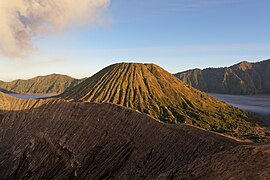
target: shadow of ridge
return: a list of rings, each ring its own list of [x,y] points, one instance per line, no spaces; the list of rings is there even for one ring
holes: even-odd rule
[[[133,110],[111,104],[89,103],[70,103],[58,100],[56,101],[50,101],[39,107],[27,110],[4,112],[1,118],[1,127],[4,129],[12,128],[8,131],[2,131],[0,135],[5,138],[1,139],[0,157],[1,161],[0,168],[0,177],[14,177],[12,178],[27,176],[31,177],[54,178],[64,179],[70,177],[85,179],[112,177],[143,177],[156,178],[162,175],[168,177],[177,173],[182,169],[196,162],[206,161],[210,162],[213,155],[229,151],[240,146],[245,149],[246,146],[255,147],[259,146],[252,143],[242,143],[221,135],[186,125],[175,125],[163,124],[148,116]]]
[[[65,100],[57,98],[34,99],[27,99],[25,100],[6,95],[4,93],[4,97],[7,97],[13,101],[15,101],[11,103],[12,105],[13,106],[8,109],[19,110],[22,108],[26,109],[24,110],[30,109],[34,109],[43,105],[48,104],[60,103],[60,102],[64,103],[79,104],[92,104],[88,102],[76,101]],[[270,131],[268,129],[256,130],[258,129],[251,130],[253,131],[247,131],[238,136],[234,136],[238,138],[250,139],[253,141],[262,142],[262,141],[266,142],[269,135],[268,131]],[[259,117],[250,113],[249,119],[247,121],[254,125],[255,127],[256,123],[257,123],[266,128],[267,127],[266,120],[262,121]],[[117,106],[121,107],[120,106],[124,109],[129,109],[120,105],[114,105]],[[50,105],[49,105],[44,109],[48,109]],[[135,110],[137,113],[141,113],[139,111]],[[155,120],[160,122],[160,120],[155,119]],[[230,132],[226,133],[222,133],[225,134],[229,134]],[[5,110],[5,106],[3,109]],[[231,135],[230,138],[232,138]],[[100,103],[95,103],[98,104]],[[107,103],[110,104],[112,103]],[[0,108],[1,110],[1,105]],[[228,136],[230,135],[225,135]]]

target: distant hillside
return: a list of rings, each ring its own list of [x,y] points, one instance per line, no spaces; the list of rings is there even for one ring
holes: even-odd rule
[[[191,85],[196,88],[205,92],[217,93],[232,94],[240,94],[244,95],[255,94],[270,94],[270,60],[267,60],[256,63],[242,62],[233,66],[224,68],[208,68],[203,70],[197,69],[186,71],[174,75],[181,80]]]
[[[174,125],[164,124],[144,114],[117,105],[109,104],[74,102],[67,102],[59,99],[41,100],[19,100],[0,93],[0,160],[0,179],[55,179],[62,180],[71,179],[78,180],[101,179],[228,179],[266,179],[270,177],[270,146],[243,142],[211,132],[187,125]]]
[[[31,79],[25,80],[15,80],[11,82],[6,82],[0,81],[0,91],[5,92],[9,92],[23,94],[47,94],[51,93],[52,94],[56,94],[63,93],[64,91],[69,89],[75,86],[81,82],[82,80],[75,79],[71,77],[65,75],[55,74],[50,74],[52,75],[43,76],[39,76]]]
[[[251,119],[250,114],[219,101],[187,85],[157,65],[151,64],[129,63],[119,63],[107,67],[102,70],[93,76],[87,79],[80,84],[60,95],[59,97],[73,101],[106,102],[117,104],[134,109],[147,114],[164,122],[173,123],[185,123],[201,127],[208,130],[211,130],[239,137],[252,133],[256,129],[253,124],[249,123]]]

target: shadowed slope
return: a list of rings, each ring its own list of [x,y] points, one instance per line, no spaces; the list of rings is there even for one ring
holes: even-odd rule
[[[75,79],[71,77],[64,75],[56,74],[53,74],[45,76],[40,76],[27,80],[15,80],[11,82],[6,82],[0,81],[0,88],[4,91],[5,91],[22,94],[50,94],[48,93],[56,94],[63,93],[64,91],[73,87],[80,83],[82,80]]]
[[[224,68],[208,68],[203,70],[197,69],[186,71],[174,75],[181,80],[193,86],[193,87],[206,92],[218,93],[233,94],[244,94],[242,95],[251,94],[266,94],[270,93],[270,60],[265,60],[267,61],[263,61],[256,63],[242,62],[233,66]]]
[[[181,123],[185,122],[189,124],[195,125],[206,129],[224,133],[239,137],[244,134],[255,133],[256,129],[247,121],[249,117],[247,113],[219,101],[185,84],[175,77],[157,65],[151,64],[127,63],[120,63],[109,66],[70,90],[59,96],[64,99],[79,101],[102,102],[109,102],[138,110],[148,114],[155,118],[159,119],[165,122],[176,123]]]
[[[245,179],[255,179],[269,177],[270,167],[270,159],[269,146],[263,146],[238,142],[232,139],[210,132],[186,125],[169,125],[163,124],[141,113],[115,105],[109,104],[87,103],[73,103],[52,99],[50,100],[30,100],[38,103],[27,110],[15,111],[4,111],[0,118],[0,178],[5,179],[158,179],[188,178],[193,179],[199,178],[224,179],[230,178]],[[26,109],[23,104],[28,104],[20,101],[22,109]],[[42,106],[36,105],[40,103],[44,104]],[[238,161],[229,162],[234,159]]]

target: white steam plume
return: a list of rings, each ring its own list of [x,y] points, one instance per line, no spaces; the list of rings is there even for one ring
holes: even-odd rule
[[[48,33],[53,33],[60,32],[73,25],[82,25],[90,23],[99,22],[104,20],[102,15],[109,5],[110,0],[0,0],[0,53],[5,56],[16,57],[24,56],[29,50],[33,49],[31,42],[33,36]]]

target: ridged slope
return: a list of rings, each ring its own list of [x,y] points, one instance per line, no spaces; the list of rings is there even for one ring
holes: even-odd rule
[[[0,117],[0,179],[111,179],[199,179],[203,178],[212,179],[257,179],[270,177],[270,160],[269,145],[265,146],[238,142],[232,139],[210,132],[186,125],[169,125],[163,124],[145,115],[130,109],[111,104],[85,103],[73,103],[55,99],[47,100],[31,100],[35,104],[28,108],[29,101],[23,100],[16,102],[16,98],[12,98],[13,104],[17,104],[16,111],[3,111]]]
[[[239,137],[245,134],[254,133],[255,129],[251,124],[247,122],[249,117],[247,113],[219,101],[187,85],[157,65],[151,64],[129,63],[120,63],[109,66],[70,90],[59,96],[67,100],[97,102],[108,102],[139,110],[165,122],[176,123],[181,123],[185,122],[189,124],[195,125],[206,129],[224,133]]]
[[[240,94],[244,95],[251,94],[266,94],[270,93],[270,60],[266,60],[261,62],[255,63],[242,62],[233,66],[224,68],[208,68],[203,70],[197,69],[186,71],[174,75],[181,80],[191,85],[196,88],[205,92],[219,93],[232,94]]]
[[[11,82],[6,82],[0,81],[0,91],[5,92],[10,92],[22,94],[56,94],[63,93],[64,91],[73,87],[80,83],[82,80],[75,79],[71,77],[65,75],[55,74],[50,74],[52,75],[43,76],[39,76],[31,79],[25,80],[15,80]]]

